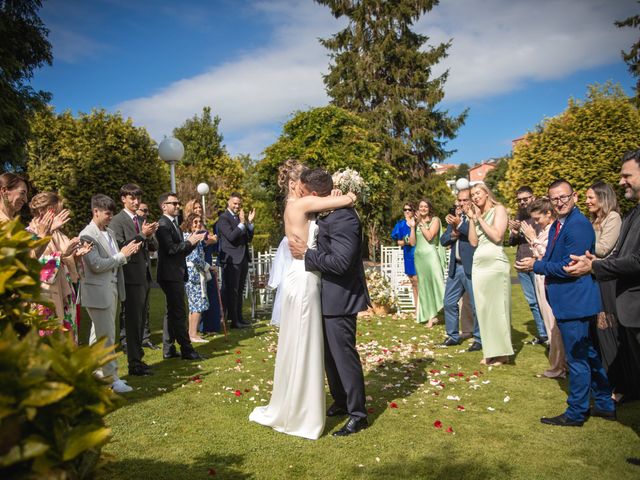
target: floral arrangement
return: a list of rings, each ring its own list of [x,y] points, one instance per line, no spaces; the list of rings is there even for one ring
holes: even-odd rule
[[[334,188],[340,190],[344,193],[351,191],[357,195],[361,201],[365,202],[369,192],[369,188],[365,181],[359,173],[358,171],[350,168],[341,169],[334,173],[332,176]]]
[[[397,304],[398,298],[387,277],[382,274],[378,269],[365,269],[365,275],[368,289],[371,300],[374,305],[386,306],[392,309],[397,309]]]

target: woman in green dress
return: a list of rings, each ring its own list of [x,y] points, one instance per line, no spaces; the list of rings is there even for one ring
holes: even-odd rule
[[[411,229],[409,240],[410,245],[415,246],[414,259],[415,267],[418,280],[418,290],[417,323],[427,323],[428,329],[438,322],[437,314],[443,308],[444,290],[444,270],[445,258],[444,251],[439,242],[441,223],[438,217],[434,217],[432,204],[428,200],[424,199],[418,203],[418,210],[416,218],[406,221]]]
[[[467,215],[471,223],[468,236],[470,244],[476,247],[473,259],[472,281],[477,318],[482,339],[483,357],[482,364],[499,365],[509,362],[509,356],[514,354],[511,342],[511,295],[510,264],[502,246],[508,222],[508,215],[506,210],[493,196],[490,190],[483,184],[477,184],[471,188],[471,204],[468,208]]]

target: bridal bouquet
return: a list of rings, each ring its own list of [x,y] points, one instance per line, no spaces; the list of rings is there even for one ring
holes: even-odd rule
[[[334,173],[332,177],[335,190],[338,189],[345,193],[350,191],[356,194],[363,203],[365,203],[369,190],[368,186],[365,181],[361,176],[358,171],[349,168],[341,169]]]

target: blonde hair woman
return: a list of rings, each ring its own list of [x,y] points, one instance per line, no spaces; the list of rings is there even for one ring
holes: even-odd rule
[[[482,364],[497,365],[509,362],[509,356],[513,354],[510,329],[511,297],[510,263],[503,249],[503,241],[508,223],[508,215],[506,209],[498,202],[485,184],[481,183],[471,187],[471,203],[467,208],[467,215],[471,223],[468,236],[470,244],[476,247],[473,258],[472,281],[477,318],[482,339],[483,357]]]
[[[92,249],[90,244],[81,245],[78,237],[70,239],[59,230],[51,232],[51,239],[45,248],[39,259],[43,267],[40,274],[43,296],[54,304],[54,312],[45,307],[41,307],[42,314],[46,317],[57,317],[64,330],[70,332],[77,341],[77,327],[76,294],[74,287],[79,278],[76,263],[76,258],[85,254]],[[59,215],[64,212],[63,203],[57,194],[52,192],[43,192],[34,196],[29,205],[34,217],[41,217],[47,214]]]

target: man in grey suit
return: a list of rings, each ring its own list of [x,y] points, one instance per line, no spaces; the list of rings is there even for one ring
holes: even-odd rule
[[[126,349],[129,374],[139,376],[152,374],[150,367],[142,360],[144,352],[142,347],[144,324],[147,314],[148,300],[151,278],[148,244],[157,244],[154,234],[158,226],[158,222],[148,223],[136,214],[142,194],[141,188],[134,184],[127,184],[120,188],[120,197],[124,207],[110,222],[109,227],[115,234],[118,245],[122,247],[132,242],[141,242],[141,248],[129,260],[123,267],[126,296],[123,306],[125,322],[125,330],[127,345]]]
[[[619,322],[626,330],[626,344],[621,345],[621,348],[628,348],[635,364],[635,372],[640,371],[640,149],[626,153],[622,158],[622,162],[619,183],[625,190],[625,198],[639,202],[634,209],[626,215],[623,221],[619,237],[614,249],[608,257],[598,260],[592,253],[588,252],[582,256],[570,256],[575,263],[564,268],[569,275],[579,276],[592,273],[598,281],[616,280],[616,312]],[[630,382],[638,379],[625,379]]]
[[[80,282],[80,302],[86,309],[91,319],[90,345],[94,343],[100,338],[105,337],[107,347],[115,344],[115,318],[119,299],[125,299],[126,294],[122,266],[126,264],[129,257],[137,253],[142,242],[130,242],[119,250],[114,233],[108,227],[116,207],[115,203],[108,195],[96,194],[91,198],[92,220],[79,234],[81,241],[90,243],[94,246],[82,259],[84,267]],[[133,389],[117,377],[117,362],[113,360],[103,366],[97,373],[105,377],[111,377],[113,390],[118,393],[128,392]]]

